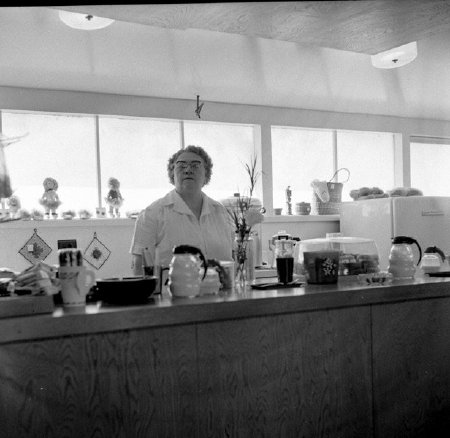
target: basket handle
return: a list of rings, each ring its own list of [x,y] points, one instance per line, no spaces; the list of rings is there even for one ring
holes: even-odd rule
[[[341,168],[337,170],[333,175],[329,181],[330,183],[333,180],[338,173],[339,172],[342,170],[345,170],[347,173],[347,179],[344,181],[342,182],[348,182],[348,181],[350,177],[350,173],[349,169],[345,168]]]

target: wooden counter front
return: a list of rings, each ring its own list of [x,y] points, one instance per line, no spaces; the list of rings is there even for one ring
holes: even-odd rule
[[[450,297],[450,278],[430,278],[411,281],[399,281],[390,286],[367,287],[348,280],[341,281],[336,285],[308,285],[302,287],[261,291],[248,288],[244,291],[224,292],[217,296],[208,296],[193,298],[181,298],[171,299],[168,294],[156,295],[152,303],[138,306],[103,306],[99,304],[90,304],[81,313],[71,313],[59,308],[52,314],[10,318],[0,320],[0,344],[16,341],[118,331],[133,329],[155,327],[272,315],[338,308],[390,303],[409,300],[417,300],[442,297]]]
[[[151,436],[184,437],[260,437],[391,437],[442,436],[450,427],[450,283],[444,279],[430,279],[380,287],[362,287],[356,284],[261,291],[184,300],[157,299],[154,304],[124,308],[88,306],[85,314],[65,314],[60,308],[52,315],[0,319],[0,433],[2,437],[145,437]]]

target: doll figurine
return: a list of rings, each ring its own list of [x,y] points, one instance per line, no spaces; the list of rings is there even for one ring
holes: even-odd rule
[[[56,209],[58,208],[61,203],[58,196],[56,192],[58,188],[58,184],[56,180],[49,177],[44,180],[43,184],[45,191],[43,195],[38,202],[45,208],[45,216],[47,219],[50,217],[50,213],[55,220],[57,217]]]
[[[107,197],[104,199],[109,206],[109,215],[112,217],[120,217],[120,213],[119,210],[123,203],[123,199],[119,189],[120,189],[120,182],[115,178],[111,177],[108,181],[109,191]]]
[[[20,211],[21,207],[21,203],[19,198],[15,195],[12,195],[8,198],[7,203],[9,208],[10,216],[13,219],[17,219],[21,217]]]

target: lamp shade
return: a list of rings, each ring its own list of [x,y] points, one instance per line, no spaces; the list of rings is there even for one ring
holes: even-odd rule
[[[100,17],[94,16],[90,14],[76,13],[59,10],[59,16],[62,22],[68,26],[76,29],[85,30],[95,30],[105,28],[111,24],[116,20]]]
[[[412,42],[386,51],[384,51],[379,53],[371,56],[372,65],[377,68],[387,69],[396,68],[403,66],[413,61],[417,56],[417,42]]]

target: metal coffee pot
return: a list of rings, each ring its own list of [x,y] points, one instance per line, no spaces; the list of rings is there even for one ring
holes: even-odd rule
[[[201,250],[195,247],[188,245],[178,245],[173,248],[173,256],[169,266],[169,289],[174,297],[194,297],[200,295],[200,288],[202,280],[206,277],[207,269],[207,262]]]
[[[416,266],[414,258],[414,254],[411,245],[415,244],[419,250],[419,259],[417,263],[418,266],[422,258],[422,251],[418,242],[413,238],[405,236],[397,236],[392,239],[392,246],[390,251],[388,271],[397,279],[409,279],[414,277],[416,270]]]
[[[279,240],[275,241],[275,258],[282,258],[293,257],[294,255],[294,251],[296,242],[295,240],[287,239],[281,239],[283,240]]]

